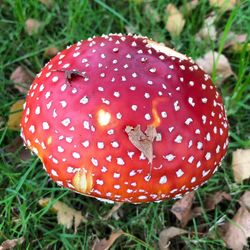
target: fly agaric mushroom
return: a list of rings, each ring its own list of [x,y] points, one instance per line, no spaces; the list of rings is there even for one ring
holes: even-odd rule
[[[21,134],[25,143],[41,160],[45,169],[53,180],[59,185],[89,196],[112,201],[137,203],[163,200],[172,197],[178,197],[198,187],[208,180],[220,164],[226,152],[228,144],[228,123],[221,97],[214,86],[209,76],[194,63],[190,58],[151,40],[146,37],[132,35],[110,34],[78,42],[59,53],[47,64],[36,77],[28,93],[21,123]]]

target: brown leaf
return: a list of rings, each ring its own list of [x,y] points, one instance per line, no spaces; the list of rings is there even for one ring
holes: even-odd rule
[[[250,191],[246,191],[241,197],[239,200],[239,202],[241,205],[242,206],[246,207],[250,212]]]
[[[13,153],[18,152],[18,153],[17,157],[22,160],[24,161],[28,161],[31,157],[31,151],[23,146],[23,141],[21,137],[19,136],[17,137],[11,141],[11,143],[4,147],[4,151],[8,153]]]
[[[177,218],[180,222],[182,227],[185,227],[190,219],[193,217],[192,210],[191,210],[194,198],[195,192],[193,191],[189,193],[184,195],[183,198],[175,202],[171,209],[171,212],[174,213]]]
[[[210,210],[214,210],[217,204],[224,200],[232,201],[231,200],[231,195],[227,193],[224,191],[219,191],[214,194],[209,196],[205,201],[205,206],[204,204],[205,209],[209,211]]]
[[[171,4],[168,4],[166,8],[166,12],[168,16],[166,24],[166,28],[169,33],[174,37],[179,36],[183,29],[185,24],[185,20],[181,12],[177,9],[175,5]]]
[[[136,148],[142,152],[147,159],[148,159],[149,163],[152,163],[153,159],[153,142],[155,139],[157,135],[157,133],[155,127],[151,126],[147,126],[145,133],[142,132],[139,124],[134,128],[130,126],[127,126],[125,130],[127,133],[130,141]]]
[[[28,35],[32,36],[31,35],[38,33],[39,29],[41,28],[42,24],[41,22],[35,19],[29,18],[31,19],[27,19],[25,23],[25,29],[28,34]]]
[[[219,10],[223,12],[225,11],[232,10],[239,1],[240,0],[209,0],[210,5],[213,7],[219,8]]]
[[[10,111],[9,118],[7,124],[7,128],[13,130],[19,130],[20,128],[20,124],[22,115],[23,105],[26,102],[24,101],[26,100],[22,99],[17,101],[11,106]]]
[[[20,155],[20,159],[24,161],[28,161],[31,157],[31,151],[28,149],[24,147],[21,149]]]
[[[239,202],[241,206],[233,218],[232,221],[227,222],[227,224],[223,227],[222,236],[223,239],[229,248],[231,248],[234,250],[242,250],[246,245],[247,247],[247,240],[249,236],[250,238],[250,191],[246,191],[241,197],[239,200]]]
[[[159,239],[159,244],[160,250],[169,250],[170,243],[170,239],[174,238],[175,237],[183,234],[187,234],[189,232],[180,228],[174,227],[169,227],[160,232]]]
[[[232,75],[236,76],[232,70],[228,60],[223,54],[219,55],[217,52],[209,51],[201,58],[198,58],[196,61],[197,64],[204,69],[205,72],[211,75],[212,75],[214,65],[216,64],[216,69],[217,81],[217,85],[219,85],[227,78]]]
[[[111,218],[112,217],[116,217],[114,218],[118,220],[119,218],[119,216],[117,214],[118,210],[120,209],[123,204],[122,202],[118,202],[120,203],[116,203],[108,213],[107,215],[103,217],[103,220],[107,220]]]
[[[12,73],[10,77],[10,78],[15,84],[15,88],[17,88],[21,93],[26,94],[29,88],[29,87],[32,82],[34,78],[24,67],[20,66],[18,66]]]
[[[236,34],[233,32],[229,32],[227,36],[226,42],[225,43],[224,48],[233,47],[238,45],[247,41],[247,34]]]
[[[95,243],[93,247],[92,246],[92,250],[108,250],[120,236],[124,234],[125,233],[121,230],[120,230],[116,232],[112,232],[108,239],[103,239]]]
[[[82,216],[81,211],[78,211],[70,207],[64,203],[59,201],[58,201],[51,207],[51,211],[56,212],[57,214],[58,225],[59,224],[60,224],[64,226],[68,229],[72,227],[74,224],[74,231],[76,234],[77,230],[77,229],[81,222],[86,222],[85,218]],[[50,198],[44,198],[39,200],[39,205],[43,207],[45,207],[53,200]]]
[[[204,20],[204,22],[203,26],[200,30],[195,36],[197,41],[208,40],[216,41],[217,32],[215,26],[215,22],[216,16],[213,14],[212,14]]]
[[[250,214],[246,207],[240,207],[236,214],[233,218],[231,222],[228,222],[227,226],[227,230],[225,234],[222,238],[226,243],[228,247],[233,249],[234,250],[242,250],[244,246],[247,246],[247,238],[250,237]]]
[[[234,178],[237,183],[241,183],[244,180],[250,178],[250,149],[237,149],[237,150],[233,152],[232,165],[233,166]]]
[[[44,57],[51,58],[55,56],[56,56],[59,51],[58,48],[54,47],[56,46],[51,46],[47,48],[46,48],[44,52]]]
[[[38,0],[43,4],[48,8],[51,8],[54,4],[54,0]]]
[[[20,237],[20,238],[10,240],[6,240],[3,242],[2,243],[0,246],[0,250],[7,250],[12,249],[19,245],[24,244],[22,243],[26,240],[25,239],[24,237]]]

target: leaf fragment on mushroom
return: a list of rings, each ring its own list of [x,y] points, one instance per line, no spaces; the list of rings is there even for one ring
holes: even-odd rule
[[[84,217],[82,216],[81,211],[78,211],[70,207],[64,203],[57,200],[51,208],[51,211],[57,213],[57,218],[58,224],[60,224],[64,226],[68,229],[72,227],[74,224],[74,231],[76,234],[77,230],[77,229],[81,222],[85,222],[86,221]],[[49,206],[47,205],[52,202],[53,202],[51,198],[43,198],[39,200],[39,205],[43,207]]]
[[[232,164],[233,168],[234,178],[237,183],[241,183],[244,180],[250,178],[250,149],[237,149],[237,150],[233,152]]]
[[[231,68],[230,64],[228,60],[225,55],[221,54],[219,56],[219,53],[215,51],[209,51],[202,57],[197,59],[196,62],[200,67],[204,69],[205,72],[211,75],[212,75],[213,71],[213,68],[216,67],[215,69],[217,77],[217,82],[216,80],[217,85],[219,85],[227,78],[232,75],[235,75]]]
[[[130,126],[127,126],[125,130],[127,132],[130,142],[139,150],[144,154],[144,156],[148,159],[149,163],[152,163],[153,159],[153,142],[155,139],[157,135],[157,133],[155,127],[151,126],[147,126],[145,133],[141,131],[140,125],[138,125],[134,128]]]
[[[166,8],[166,12],[168,16],[167,18],[166,27],[167,31],[174,37],[179,36],[183,29],[185,24],[185,20],[182,14],[176,7],[174,4],[168,4]]]
[[[189,232],[185,230],[180,228],[174,227],[169,227],[160,232],[159,239],[159,246],[160,250],[168,250],[170,245],[170,239],[171,239],[175,237],[181,235],[186,234]]]
[[[93,247],[92,246],[92,250],[108,250],[120,236],[121,236],[125,233],[121,230],[120,230],[116,232],[112,232],[108,239],[105,239],[105,238],[95,243]]]

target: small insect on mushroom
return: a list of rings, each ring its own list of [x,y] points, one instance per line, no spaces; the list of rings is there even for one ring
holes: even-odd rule
[[[111,201],[136,203],[158,201],[179,196],[199,187],[209,179],[221,163],[228,146],[228,123],[222,100],[208,75],[203,71],[189,58],[182,54],[155,42],[145,37],[133,35],[111,34],[92,38],[72,45],[55,56],[41,71],[36,77],[28,93],[21,123],[21,134],[25,143],[42,161],[45,169],[53,180],[60,185],[82,194]]]
[[[86,74],[84,72],[80,72],[74,69],[72,70],[64,70],[58,69],[56,70],[52,70],[50,71],[60,72],[64,72],[65,76],[65,82],[70,85],[71,85],[70,81],[73,77],[74,76],[80,76],[84,78],[87,78]]]

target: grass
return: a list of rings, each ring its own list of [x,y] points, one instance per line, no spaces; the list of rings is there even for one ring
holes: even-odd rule
[[[192,14],[185,16],[186,22],[185,28],[180,37],[172,39],[165,28],[164,19],[164,13],[165,7],[169,1],[144,1],[140,4],[135,1],[108,1],[101,0],[83,1],[55,1],[54,5],[49,9],[38,1],[6,0],[1,2],[0,15],[0,113],[2,124],[0,131],[0,158],[0,241],[24,236],[26,240],[20,249],[90,249],[96,237],[101,239],[106,237],[114,230],[122,229],[127,234],[116,241],[111,249],[156,249],[160,231],[169,226],[179,226],[178,222],[170,210],[174,202],[170,200],[160,203],[137,205],[124,204],[120,220],[110,219],[106,221],[100,219],[111,209],[112,205],[101,203],[93,198],[87,198],[58,187],[50,181],[46,173],[42,170],[41,163],[34,157],[28,160],[19,159],[23,146],[12,145],[20,133],[6,129],[10,108],[13,103],[24,96],[15,89],[13,83],[10,79],[10,75],[15,68],[20,65],[26,66],[34,74],[38,73],[47,60],[43,55],[45,48],[52,45],[56,46],[61,50],[67,45],[86,38],[96,35],[119,32],[125,33],[129,30],[151,37],[195,58],[201,56],[208,50],[213,49],[223,53],[228,57],[237,78],[230,77],[219,89],[223,96],[230,123],[230,144],[227,156],[219,170],[207,184],[196,192],[195,205],[203,207],[205,199],[208,195],[223,190],[231,194],[233,198],[232,202],[219,205],[211,212],[203,212],[201,216],[191,220],[186,228],[191,232],[189,236],[183,236],[172,241],[172,249],[226,249],[224,244],[218,233],[218,224],[221,219],[227,221],[231,219],[238,207],[237,200],[245,190],[250,190],[250,182],[246,181],[241,185],[235,184],[233,177],[231,164],[232,152],[238,148],[248,148],[250,144],[250,76],[249,53],[246,46],[238,53],[222,49],[229,31],[250,34],[250,9],[249,1],[242,2],[240,6],[229,12],[223,14],[212,8],[207,1],[201,1]],[[51,197],[66,203],[88,215],[88,222],[80,225],[77,234],[73,234],[73,229],[68,230],[57,223],[55,214],[48,212],[48,208],[39,207],[38,200],[45,197]],[[209,41],[195,42],[194,36],[199,30],[205,18],[212,11],[218,14],[216,25],[218,32],[223,34],[217,42]],[[24,28],[25,22],[29,18],[34,18],[43,22],[43,26],[37,35],[27,36]],[[161,17],[161,21],[144,10],[148,2]],[[211,239],[208,234],[199,232],[201,227],[214,231],[215,239]],[[188,1],[172,1],[179,5]],[[10,144],[15,148],[11,151],[7,149]]]

